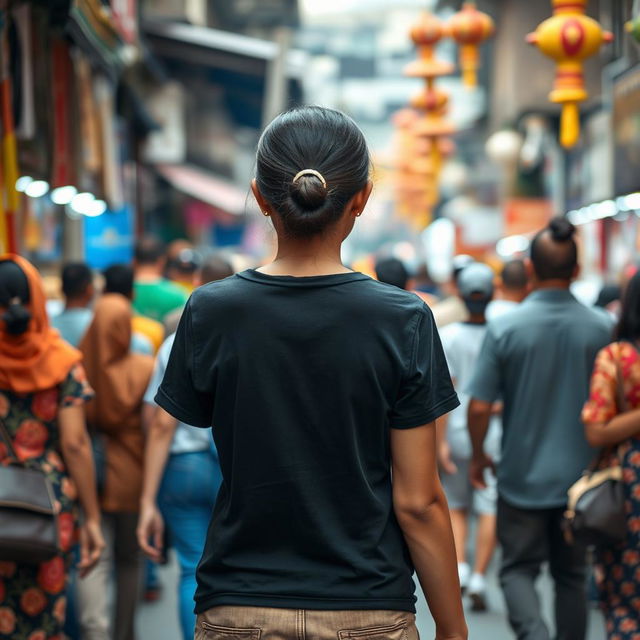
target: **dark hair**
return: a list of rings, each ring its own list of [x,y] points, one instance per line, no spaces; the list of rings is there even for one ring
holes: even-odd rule
[[[514,259],[507,262],[504,266],[501,273],[501,278],[503,285],[506,289],[517,290],[524,289],[528,283],[528,278],[524,260],[519,259]]]
[[[199,254],[192,249],[186,248],[180,251],[177,255],[167,261],[165,270],[168,272],[171,270],[177,271],[181,275],[189,276],[195,273],[200,265],[202,260]]]
[[[151,235],[144,235],[137,241],[135,246],[134,257],[137,264],[144,265],[155,264],[166,254],[166,248],[164,244],[157,236]]]
[[[391,257],[379,260],[375,265],[375,270],[378,281],[393,285],[405,290],[409,276],[408,272],[403,263],[397,258]]]
[[[93,278],[91,270],[85,263],[67,263],[63,268],[61,276],[62,282],[62,289],[64,296],[68,299],[75,299],[85,294],[88,287],[92,284]]]
[[[636,272],[628,282],[623,298],[620,319],[616,331],[616,339],[634,342],[640,338],[640,272]]]
[[[235,272],[229,262],[223,258],[217,255],[213,255],[205,260],[201,268],[200,278],[203,284],[223,279],[232,275]]]
[[[105,279],[104,293],[118,293],[129,298],[133,297],[134,274],[133,269],[129,264],[117,264],[109,267],[102,273]]]
[[[25,305],[30,302],[30,290],[27,276],[17,264],[11,260],[0,261],[0,306],[8,308],[1,317],[5,324],[7,333],[14,335],[20,335],[27,331],[32,315]]]
[[[537,276],[541,280],[559,279],[564,280],[571,280],[577,265],[577,246],[574,238],[575,228],[566,218],[558,217],[551,220],[548,227],[537,233],[532,242],[530,252],[534,270]]]
[[[616,284],[610,283],[603,285],[593,306],[604,308],[612,302],[620,299],[621,293],[621,287]]]
[[[458,278],[460,274],[466,267],[475,262],[475,260],[472,256],[465,254],[458,254],[453,257],[452,264],[452,275],[454,282],[457,282]]]
[[[370,157],[364,136],[353,120],[339,111],[315,106],[305,106],[288,111],[275,118],[264,131],[258,144],[256,178],[258,189],[281,219],[286,232],[293,237],[307,237],[320,233],[339,220],[349,199],[365,187],[369,177]],[[294,182],[294,177],[303,169],[311,169],[320,173],[326,181],[326,187],[318,176],[305,173]]]

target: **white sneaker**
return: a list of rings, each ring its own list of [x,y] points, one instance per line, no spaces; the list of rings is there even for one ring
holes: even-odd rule
[[[470,566],[466,563],[457,563],[459,579],[461,590],[464,593],[468,586],[471,574],[471,570]]]
[[[471,602],[471,607],[472,611],[479,612],[487,611],[488,608],[486,595],[487,587],[484,575],[477,573],[473,573],[468,583],[468,592]]]

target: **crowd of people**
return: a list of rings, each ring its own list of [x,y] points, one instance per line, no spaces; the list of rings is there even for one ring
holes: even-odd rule
[[[593,575],[610,640],[638,640],[640,627],[640,272],[627,268],[619,288],[603,292],[598,307],[589,308],[570,293],[580,271],[574,226],[559,217],[532,238],[530,259],[509,261],[498,276],[488,265],[458,255],[446,296],[426,277],[413,278],[399,259],[380,259],[375,279],[342,265],[339,248],[364,210],[371,190],[368,150],[362,134],[350,118],[329,109],[305,107],[281,115],[266,129],[259,143],[253,191],[264,215],[272,219],[279,241],[274,262],[237,273],[220,254],[205,260],[183,241],[167,248],[153,235],[138,240],[133,264],[114,264],[99,275],[82,263],[65,264],[60,277],[64,306],[47,302],[40,273],[23,257],[0,256],[0,435],[0,465],[20,463],[43,472],[53,487],[59,531],[59,552],[44,564],[0,558],[0,640],[134,639],[136,609],[144,582],[153,582],[153,563],[165,561],[168,544],[175,550],[180,572],[177,613],[183,638],[238,637],[374,637],[416,639],[413,572],[417,575],[441,638],[467,640],[461,597],[468,596],[475,612],[488,609],[486,573],[497,545],[501,548],[499,576],[511,627],[518,640],[584,640],[587,629],[588,549],[562,534],[568,489],[603,446],[622,467],[627,527],[625,542],[595,548]],[[535,581],[546,562],[555,585],[555,634],[545,625]]]
[[[0,415],[21,461],[40,466],[52,480],[59,509],[60,555],[42,567],[16,566],[11,561],[0,562],[0,638],[68,637],[98,640],[134,638],[134,620],[141,589],[155,578],[152,564],[146,572],[141,547],[157,562],[166,541],[155,520],[150,528],[146,518],[163,513],[181,571],[180,620],[185,639],[193,636],[195,571],[222,475],[211,433],[175,421],[154,404],[181,312],[192,288],[233,274],[228,260],[215,254],[202,262],[191,248],[183,249],[173,258],[159,239],[146,235],[137,243],[134,264],[114,264],[98,275],[83,263],[64,264],[60,279],[64,307],[56,309],[56,300],[45,301],[42,279],[33,266],[19,256],[5,256],[1,263],[0,306],[4,307],[1,349],[3,356]],[[5,444],[0,442],[2,463],[13,462]],[[112,587],[115,591],[113,612],[110,607]]]

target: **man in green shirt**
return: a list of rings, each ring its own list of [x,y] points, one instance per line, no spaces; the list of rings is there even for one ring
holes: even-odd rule
[[[140,314],[162,322],[167,314],[180,308],[186,303],[188,296],[184,289],[163,277],[163,271],[166,260],[166,254],[164,245],[157,237],[150,235],[145,235],[137,242],[134,256],[135,274],[133,306],[136,312]]]

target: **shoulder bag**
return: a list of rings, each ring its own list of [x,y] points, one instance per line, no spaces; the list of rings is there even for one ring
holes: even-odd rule
[[[622,475],[622,468],[617,458],[614,464],[605,468],[600,468],[616,450],[617,446],[604,448],[577,482],[572,485],[568,491],[568,502],[563,521],[564,538],[570,543],[576,542],[586,545],[602,547],[611,547],[625,541],[627,534],[624,487]],[[617,361],[617,405],[619,414],[629,410],[624,393],[622,366]]]
[[[53,487],[43,471],[28,467],[21,462],[16,454],[11,438],[2,420],[0,420],[0,441],[4,442],[13,461],[8,465],[0,465],[0,560],[16,562],[20,564],[38,564],[48,561],[60,552],[58,525]]]

